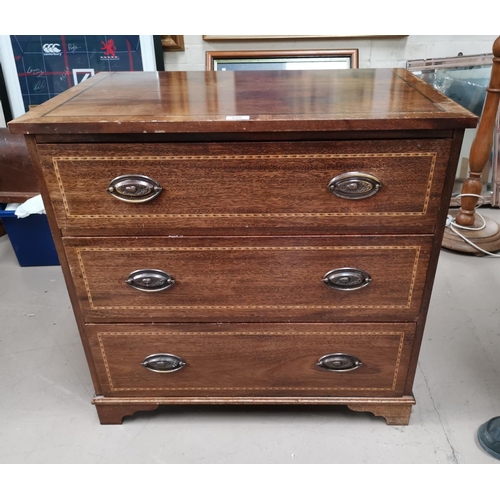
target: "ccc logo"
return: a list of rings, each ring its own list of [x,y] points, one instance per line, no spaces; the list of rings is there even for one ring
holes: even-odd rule
[[[61,51],[59,47],[60,47],[60,44],[44,44],[43,47],[42,46],[44,52],[54,54],[59,54]]]

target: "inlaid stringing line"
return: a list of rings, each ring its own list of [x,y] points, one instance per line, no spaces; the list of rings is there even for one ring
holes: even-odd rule
[[[97,335],[104,336],[135,336],[139,335],[156,336],[178,336],[182,337],[189,336],[318,336],[322,335],[331,336],[380,336],[395,335],[400,336],[405,334],[402,332],[370,332],[363,331],[361,332],[322,332],[318,331],[312,332],[273,332],[271,331],[267,332],[239,331],[217,332],[137,332],[109,332],[101,332]]]
[[[94,309],[94,306],[89,284],[84,265],[80,250],[77,249],[76,253],[77,255],[79,265],[82,277],[91,309]]]
[[[101,334],[98,334],[99,345],[100,347],[101,353],[104,363],[107,376],[110,387],[110,390],[114,390],[113,383],[105,351],[103,343]]]
[[[398,375],[401,359],[403,349],[404,341],[404,333],[405,332],[401,333],[401,337],[398,352],[393,382],[392,389],[393,390],[397,389],[396,388],[397,381]]]
[[[409,293],[407,305],[407,308],[410,308],[411,303],[413,294],[414,287],[416,279],[420,253],[421,248],[419,247],[415,247],[416,252],[415,254],[415,258],[413,267],[411,283]]]
[[[119,251],[131,252],[134,251],[184,251],[233,251],[258,250],[262,251],[269,250],[273,251],[286,250],[332,250],[336,251],[343,250],[361,250],[365,249],[372,250],[404,250],[419,249],[419,246],[373,246],[367,245],[365,246],[304,246],[288,247],[284,246],[274,247],[252,247],[254,246],[240,247],[178,247],[112,247],[108,248],[102,247],[83,247],[77,251],[97,252],[106,251],[114,252]]]
[[[435,156],[436,153],[426,152],[410,152],[406,153],[384,153],[322,154],[318,153],[306,154],[286,154],[254,155],[165,155],[133,156],[117,156],[113,157],[105,156],[58,156],[53,158],[62,161],[147,161],[178,160],[196,160],[205,161],[231,159],[242,160],[249,159],[253,160],[270,159],[335,159],[386,157],[396,158],[401,157],[424,157]]]
[[[179,388],[175,387],[169,388],[148,388],[141,387],[137,388],[111,388],[112,391],[156,391],[160,390],[177,391],[228,391],[226,390],[235,391],[246,391],[257,390],[261,391],[274,390],[296,390],[319,391],[330,391],[334,390],[339,391],[392,391],[392,388],[368,388],[364,387],[360,388],[352,387],[288,387],[230,387],[231,388],[195,387]]]
[[[423,214],[427,213],[428,206],[430,198],[430,196],[432,185],[434,174],[437,158],[437,157],[436,153],[432,155],[431,166],[428,181],[427,189],[425,199],[424,201]]]
[[[53,158],[54,171],[55,173],[60,192],[62,197],[64,209],[68,218],[72,217],[70,213],[66,195],[57,162],[57,158]]]
[[[342,217],[346,218],[351,217],[387,217],[410,216],[420,216],[425,215],[425,212],[371,212],[341,213],[329,212],[327,213],[274,213],[252,214],[245,213],[227,214],[153,214],[137,215],[139,214],[123,215],[118,214],[112,215],[71,215],[67,218],[74,219],[168,219],[196,219],[251,218],[271,218],[275,217],[284,218],[330,217]]]

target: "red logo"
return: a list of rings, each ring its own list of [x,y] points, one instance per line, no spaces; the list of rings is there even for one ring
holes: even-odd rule
[[[116,57],[116,47],[114,44],[114,40],[110,38],[106,44],[104,41],[101,41],[101,50],[105,51],[103,55],[106,56],[114,58]]]

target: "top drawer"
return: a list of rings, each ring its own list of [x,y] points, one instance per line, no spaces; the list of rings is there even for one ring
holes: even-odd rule
[[[39,145],[40,162],[48,185],[59,226],[65,235],[100,234],[117,235],[131,233],[144,235],[161,233],[165,235],[226,234],[296,234],[298,230],[312,234],[433,233],[451,148],[451,140],[405,140],[214,143],[87,144]]]

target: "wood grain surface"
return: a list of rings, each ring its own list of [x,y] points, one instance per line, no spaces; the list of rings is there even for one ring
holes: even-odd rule
[[[0,128],[0,203],[21,203],[32,197],[36,196],[40,192],[36,176],[29,155],[25,140],[22,136],[13,134],[6,128]]]

